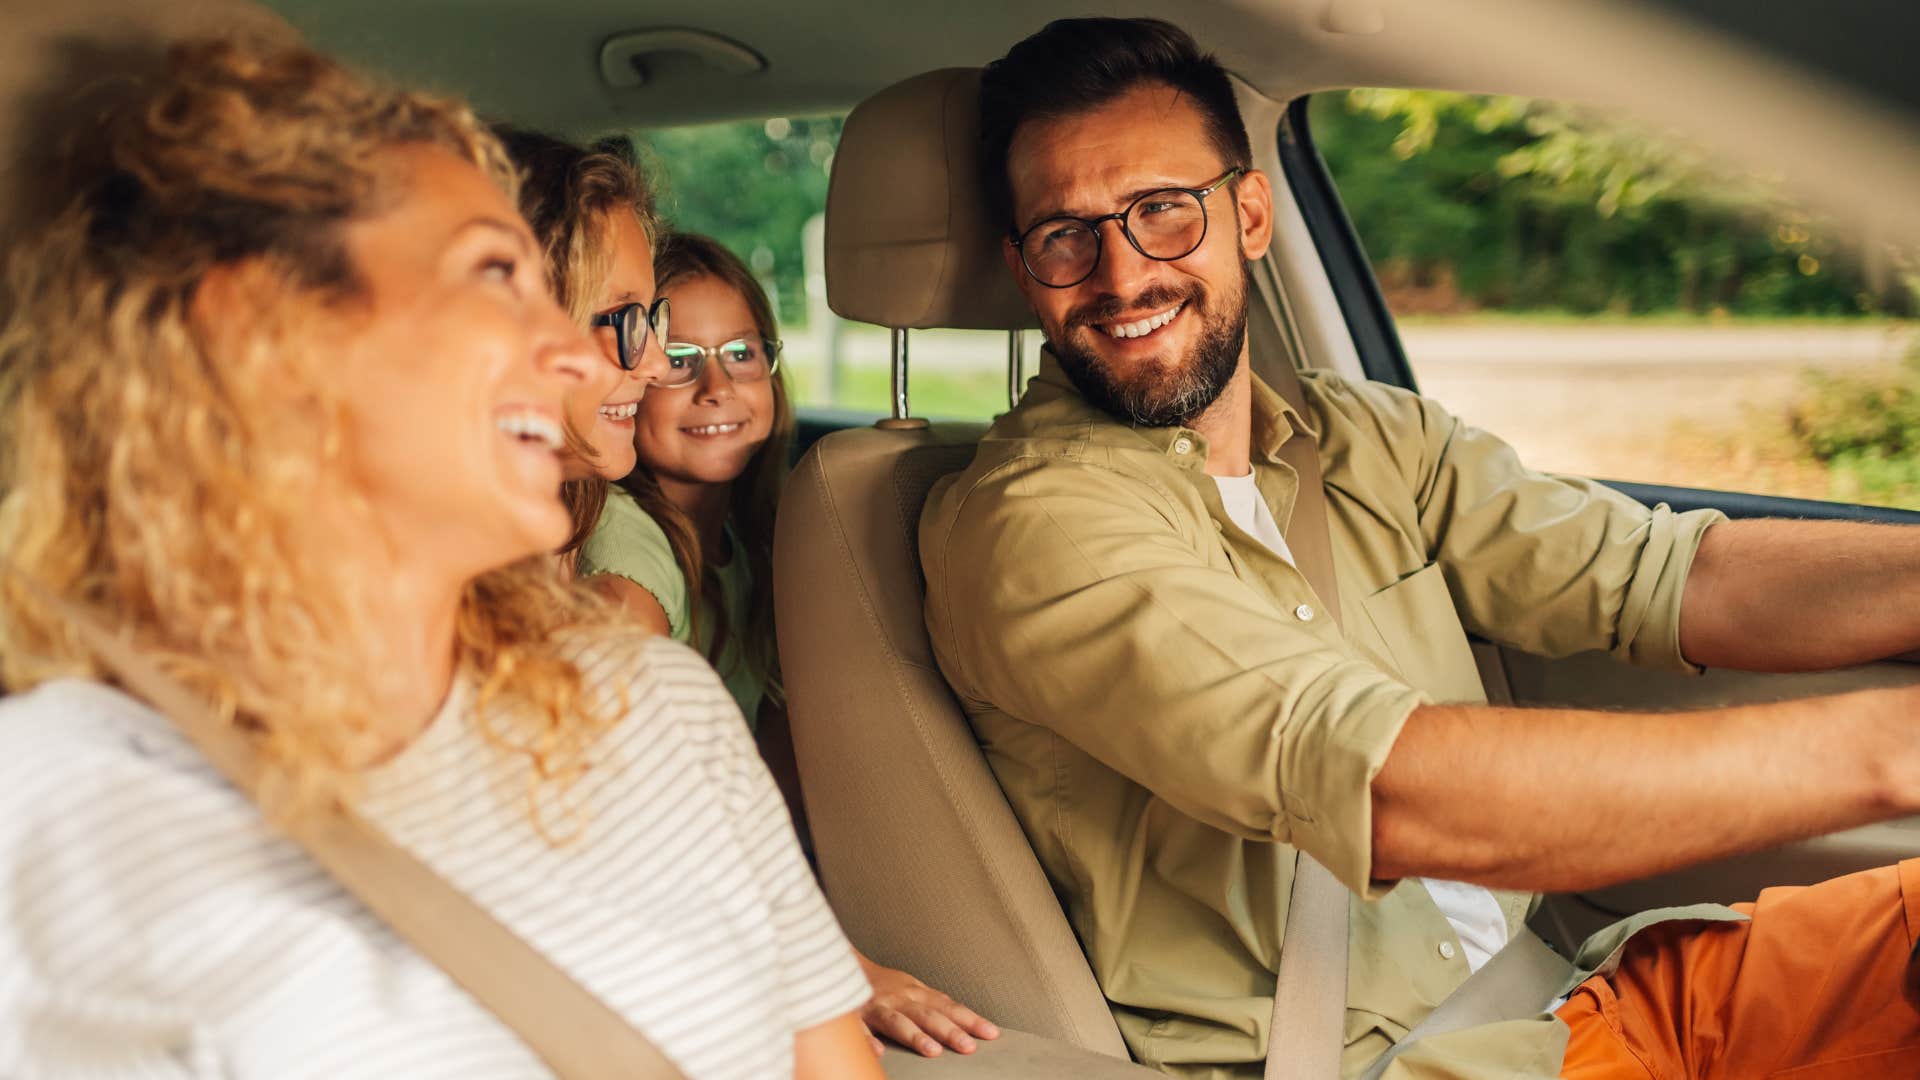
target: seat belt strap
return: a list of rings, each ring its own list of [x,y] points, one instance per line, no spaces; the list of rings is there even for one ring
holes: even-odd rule
[[[339,806],[294,820],[284,831],[349,892],[507,1026],[562,1080],[683,1080],[683,1074],[629,1022],[484,910],[346,806]],[[123,687],[172,720],[224,776],[251,799],[257,799],[262,768],[252,742],[130,644],[76,604],[56,596],[0,558],[0,576],[12,576],[31,598],[66,620],[74,633]]]
[[[1315,861],[1302,853],[1297,860],[1280,962],[1265,1075],[1266,1080],[1327,1080],[1340,1076],[1339,1058],[1344,1045],[1349,914],[1347,890]],[[1401,1052],[1421,1038],[1491,1022],[1536,1015],[1574,973],[1573,965],[1550,950],[1532,930],[1525,928],[1369,1068],[1362,1080],[1377,1080]],[[1340,616],[1323,484],[1315,441],[1299,432],[1282,444],[1278,456],[1295,470],[1300,485],[1285,535],[1297,565],[1337,624]],[[1304,394],[1295,372],[1288,367],[1273,387],[1303,419],[1307,415]]]
[[[1495,1022],[1529,1017],[1540,1013],[1577,971],[1572,964],[1552,951],[1538,935],[1523,927],[1520,933],[1460,985],[1431,1012],[1369,1067],[1362,1080],[1379,1080],[1394,1059],[1422,1038]]]
[[[1346,888],[1318,862],[1301,852],[1296,859],[1277,973],[1264,1080],[1329,1080],[1338,1076],[1344,1044],[1351,898]],[[1277,456],[1295,471],[1298,482],[1293,509],[1282,529],[1296,567],[1312,587],[1327,615],[1340,625],[1341,613],[1317,442],[1304,432],[1297,432],[1283,443]],[[1275,388],[1303,419],[1308,416],[1300,384],[1289,367]]]

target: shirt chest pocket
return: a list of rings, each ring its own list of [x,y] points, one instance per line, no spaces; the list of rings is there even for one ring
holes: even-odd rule
[[[1363,606],[1371,628],[1403,680],[1442,703],[1483,703],[1486,699],[1472,653],[1438,564],[1432,564],[1366,597]]]

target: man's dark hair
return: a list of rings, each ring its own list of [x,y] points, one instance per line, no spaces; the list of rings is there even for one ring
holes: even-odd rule
[[[1161,19],[1080,18],[1055,20],[986,67],[982,75],[980,105],[983,182],[990,210],[1012,228],[1013,202],[1007,166],[1009,147],[1021,123],[1052,119],[1093,110],[1142,85],[1156,83],[1166,84],[1191,100],[1204,117],[1209,138],[1228,166],[1251,167],[1251,148],[1227,72],[1211,54],[1203,53],[1189,33]]]

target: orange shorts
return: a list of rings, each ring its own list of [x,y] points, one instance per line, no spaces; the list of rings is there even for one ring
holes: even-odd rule
[[[1735,906],[1752,917],[1748,922],[1663,924],[1632,939],[1615,974],[1585,981],[1558,1013],[1573,1029],[1561,1076],[1575,1080],[1684,1080],[1761,1080],[1775,1076],[1803,1080],[1868,1080],[1880,1077],[1920,1078],[1920,991],[1909,962],[1920,933],[1920,858],[1810,886],[1767,889],[1754,903]]]

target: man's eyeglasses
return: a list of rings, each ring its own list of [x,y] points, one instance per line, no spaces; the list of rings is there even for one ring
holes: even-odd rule
[[[1207,233],[1206,198],[1245,172],[1237,166],[1201,188],[1163,188],[1139,196],[1121,212],[1088,219],[1065,215],[1044,219],[1011,238],[1028,273],[1040,284],[1054,288],[1069,288],[1086,280],[1097,269],[1102,253],[1101,223],[1118,220],[1123,235],[1142,256],[1160,261],[1173,261],[1187,256],[1199,247]]]
[[[699,379],[707,361],[718,362],[731,381],[737,383],[748,383],[764,380],[777,371],[781,342],[756,335],[748,335],[713,347],[683,342],[668,342],[664,347],[672,369],[680,381],[660,382],[661,386],[676,387],[690,385]]]
[[[592,317],[591,324],[594,328],[613,326],[616,336],[616,354],[619,365],[625,372],[639,368],[650,331],[662,342],[667,340],[670,318],[670,304],[667,297],[661,295],[650,305],[635,302]],[[684,385],[692,381],[691,377],[681,379],[681,372],[671,369],[656,382],[664,386]]]

